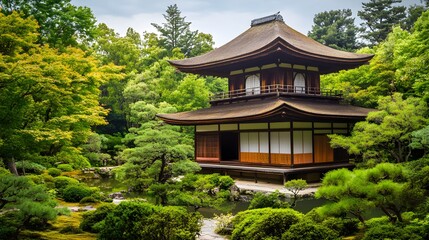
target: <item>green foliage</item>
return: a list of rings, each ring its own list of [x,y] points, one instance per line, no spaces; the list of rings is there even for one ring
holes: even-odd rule
[[[331,146],[336,147],[341,147],[347,149],[350,154],[360,156],[361,161],[371,166],[375,163],[387,161],[396,162],[407,162],[411,154],[411,149],[409,145],[412,139],[412,132],[421,128],[426,125],[428,121],[427,116],[428,109],[426,103],[417,98],[410,98],[403,100],[401,94],[395,94],[392,96],[379,99],[379,111],[374,112],[370,112],[364,122],[358,122],[354,127],[351,136],[335,135],[329,135],[331,139]]]
[[[388,34],[391,30],[394,25],[400,23],[406,16],[405,12],[407,7],[401,6],[395,6],[394,3],[400,3],[402,0],[371,0],[366,3],[362,3],[363,10],[358,12],[358,16],[364,21],[361,25],[366,28],[365,33],[363,37],[372,44],[377,44],[381,42],[386,39]]]
[[[340,10],[336,10],[326,11],[316,14],[313,20],[314,24],[312,28],[308,34],[308,36],[325,45],[337,49],[349,51],[353,51],[358,48],[357,37],[358,29],[354,23],[354,18],[352,18],[352,11],[349,9],[344,9]]]
[[[298,195],[300,191],[305,190],[308,186],[306,180],[300,179],[295,179],[293,180],[287,181],[285,184],[285,188],[293,194],[293,201],[291,205],[293,208],[296,204],[296,200],[298,199]]]
[[[100,239],[195,239],[196,235],[199,231],[201,226],[201,215],[198,213],[188,213],[186,209],[179,207],[159,207],[147,203],[141,202],[126,201],[121,203],[109,213],[102,224],[100,235]]]
[[[73,178],[68,177],[64,176],[57,176],[59,177],[54,177],[53,181],[54,183],[55,188],[59,190],[58,191],[62,192],[67,186],[72,185],[78,185],[79,183],[79,181]]]
[[[325,226],[309,221],[304,220],[300,222],[293,225],[283,234],[281,239],[288,240],[311,240],[316,239],[333,240],[338,239],[338,233],[332,230]]]
[[[27,161],[19,161],[15,163],[16,167],[19,172],[24,174],[29,173],[41,174],[46,168],[43,166],[39,164],[33,162]]]
[[[92,203],[96,203],[100,201],[98,200],[92,196],[85,196],[87,197],[83,197],[79,202],[81,204]]]
[[[429,98],[429,86],[428,81],[429,65],[427,65],[429,47],[427,39],[429,39],[429,31],[427,31],[429,22],[429,11],[425,11],[415,23],[414,27],[411,33],[396,27],[391,30],[389,26],[388,32],[393,31],[389,34],[386,40],[373,49],[364,49],[358,52],[365,53],[375,54],[374,58],[370,61],[369,65],[364,65],[359,68],[321,76],[321,85],[325,88],[337,89],[343,91],[345,99],[355,104],[368,107],[376,107],[379,96],[389,96],[396,92],[404,93],[404,97],[413,96],[422,98],[427,102]]]
[[[100,229],[97,229],[96,226],[98,224],[106,218],[108,214],[114,210],[116,206],[117,205],[111,204],[103,204],[96,208],[98,209],[93,211],[89,211],[84,213],[80,227],[82,230],[96,233],[100,231]]]
[[[32,223],[37,222],[38,227],[46,226],[49,220],[53,220],[57,217],[56,202],[51,196],[42,185],[36,185],[29,179],[25,177],[20,177],[10,175],[0,177],[0,191],[1,195],[0,208],[0,223],[1,221],[0,232],[3,237],[16,237],[23,228],[32,225]]]
[[[429,126],[427,126],[419,130],[412,132],[411,135],[412,139],[411,140],[410,147],[413,149],[419,149],[423,150],[425,155],[429,153]]]
[[[91,189],[83,185],[69,185],[63,190],[62,195],[63,199],[67,202],[80,202],[83,198],[88,197],[92,194],[92,193]]]
[[[56,167],[59,169],[65,172],[69,172],[74,170],[72,166],[69,164],[60,164]]]
[[[90,41],[94,36],[94,26],[96,21],[91,11],[88,7],[77,7],[71,4],[69,0],[52,0],[41,2],[37,0],[28,0],[24,1],[20,0],[4,0],[0,2],[0,8],[2,13],[11,14],[15,11],[20,12],[26,17],[33,17],[40,24],[40,36],[38,41],[39,43],[48,44],[56,47],[77,46],[82,42]]]
[[[278,209],[265,208],[261,209],[253,209],[238,213],[233,220],[233,230],[231,238],[232,240],[243,239],[247,239],[251,240],[256,239],[266,239],[271,237],[273,239],[279,239],[283,233],[289,229],[294,224],[298,222],[302,219],[303,215],[295,210],[289,209]]]
[[[89,165],[86,159],[82,157],[79,146],[84,143],[91,132],[91,127],[105,123],[104,116],[107,112],[98,102],[101,84],[110,78],[117,76],[119,69],[111,66],[101,66],[97,60],[82,50],[70,47],[60,50],[36,44],[37,28],[32,18],[22,19],[16,14],[7,15],[0,14],[0,25],[11,24],[12,27],[3,28],[2,36],[10,36],[17,37],[7,54],[2,54],[0,58],[1,74],[0,87],[0,138],[2,143],[0,147],[0,155],[6,165],[12,166],[13,161],[30,160],[41,158],[71,163],[76,167],[85,167]],[[0,45],[9,46],[9,39],[0,37]],[[18,34],[17,29],[22,29]]]
[[[367,230],[364,235],[363,240],[382,239],[391,239],[406,240],[413,239],[417,240],[424,239],[420,236],[419,236],[408,229],[400,226],[389,223],[385,223],[387,224],[377,225],[372,227]]]
[[[152,24],[158,31],[160,33],[161,41],[162,46],[171,54],[175,48],[179,48],[183,54],[188,57],[196,56],[211,50],[214,43],[210,34],[197,33],[199,31],[191,31],[190,26],[191,22],[186,22],[184,17],[181,16],[181,12],[178,8],[176,4],[167,7],[166,14],[163,14],[164,18],[166,22],[161,25],[153,23]]]
[[[167,199],[169,204],[173,205],[188,206],[194,207],[195,210],[201,207],[213,207],[217,209],[226,210],[225,208],[231,207],[230,201],[235,201],[237,196],[232,194],[231,190],[235,182],[228,176],[221,176],[217,174],[204,175],[186,174],[180,181],[170,186]]]
[[[10,171],[2,167],[0,167],[0,176],[9,175],[11,174]]]
[[[54,177],[60,176],[62,172],[60,169],[56,168],[49,168],[48,170],[48,174]]]
[[[343,236],[349,236],[354,234],[357,233],[359,229],[358,226],[359,221],[355,219],[347,218],[336,218],[330,217],[323,220],[322,225],[323,226],[338,233],[338,235]]]
[[[249,206],[248,209],[267,208],[286,208],[290,207],[289,203],[285,201],[285,195],[279,192],[280,191],[276,191],[269,194],[262,193],[260,192],[256,193],[251,201]]]
[[[353,172],[346,169],[335,170],[327,173],[323,179],[322,186],[316,193],[317,198],[323,197],[334,202],[323,206],[318,209],[322,215],[328,215],[341,217],[348,213],[358,218],[363,223],[365,223],[362,213],[374,206],[378,207],[388,216],[390,221],[394,222],[396,221],[403,222],[402,213],[408,209],[415,209],[423,200],[423,194],[422,190],[407,183],[406,172],[402,166],[388,163],[384,163],[377,166],[366,170],[354,170]]]
[[[214,231],[219,234],[226,235],[230,235],[232,232],[232,223],[233,215],[230,213],[226,213],[228,214],[224,214],[216,215],[215,213],[214,220],[216,220],[216,226]]]

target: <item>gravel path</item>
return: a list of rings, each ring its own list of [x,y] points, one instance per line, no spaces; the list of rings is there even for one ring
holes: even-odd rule
[[[227,239],[220,235],[215,233],[214,230],[216,226],[216,220],[212,219],[207,219],[206,217],[203,221],[203,225],[201,229],[201,235],[196,239],[203,240],[224,240]]]

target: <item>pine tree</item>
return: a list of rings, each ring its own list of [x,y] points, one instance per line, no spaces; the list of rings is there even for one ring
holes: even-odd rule
[[[181,17],[181,12],[178,8],[176,4],[167,7],[166,14],[163,14],[164,18],[167,21],[161,25],[153,23],[152,24],[159,32],[161,36],[161,46],[166,49],[167,49],[171,56],[174,48],[179,48],[186,57],[190,57],[198,55],[211,50],[214,43],[211,36],[212,35],[199,33],[198,31],[191,31],[190,26],[191,22],[184,21],[186,17]]]
[[[358,45],[356,39],[357,34],[358,30],[354,23],[354,18],[352,18],[352,11],[349,9],[344,9],[340,10],[335,10],[327,11],[316,14],[313,20],[314,24],[311,30],[308,34],[308,36],[325,45],[334,48],[342,50],[347,50],[352,51],[357,49]]]
[[[363,11],[358,11],[358,16],[364,21],[361,25],[366,29],[363,36],[371,45],[375,45],[386,39],[387,35],[391,32],[393,26],[401,23],[405,19],[406,15],[406,7],[402,6],[393,6],[393,4],[400,3],[403,1],[401,0],[371,0],[367,3],[362,3],[363,7]]]

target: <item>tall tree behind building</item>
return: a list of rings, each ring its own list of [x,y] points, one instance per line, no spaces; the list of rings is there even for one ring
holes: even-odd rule
[[[314,24],[311,30],[308,34],[308,36],[325,45],[334,48],[338,49],[343,50],[353,51],[359,48],[359,43],[358,45],[357,40],[358,27],[354,23],[354,18],[352,18],[352,11],[349,9],[344,9],[340,10],[336,10],[326,11],[316,14],[313,20]]]
[[[371,0],[366,3],[362,3],[363,11],[358,11],[358,15],[363,21],[362,25],[366,30],[364,31],[363,38],[368,41],[370,45],[375,45],[386,39],[389,32],[391,32],[393,26],[401,23],[406,17],[406,7],[402,6],[394,6],[394,4],[401,3],[403,0]]]
[[[190,57],[198,55],[211,50],[214,43],[211,35],[197,32],[199,31],[191,31],[190,26],[191,22],[184,21],[186,17],[181,17],[181,12],[178,8],[176,4],[167,7],[166,14],[163,14],[164,18],[167,21],[161,25],[154,23],[151,24],[159,31],[161,38],[161,43],[164,48],[168,50],[170,54],[174,48],[180,48],[182,52],[186,57]]]

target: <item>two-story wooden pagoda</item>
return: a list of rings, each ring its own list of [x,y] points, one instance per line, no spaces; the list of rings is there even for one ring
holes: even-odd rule
[[[374,55],[344,52],[323,45],[294,30],[284,23],[282,17],[278,14],[253,20],[249,29],[223,46],[203,55],[182,60],[170,61],[173,65],[183,72],[224,77],[228,78],[229,91],[211,96],[211,107],[194,111],[157,115],[171,125],[195,125],[195,159],[204,168],[215,168],[223,170],[234,170],[242,172],[260,172],[286,174],[292,172],[330,169],[347,165],[349,158],[344,149],[331,149],[327,133],[348,134],[352,124],[365,118],[371,109],[342,104],[340,92],[320,89],[320,75],[357,67],[368,62]]]

